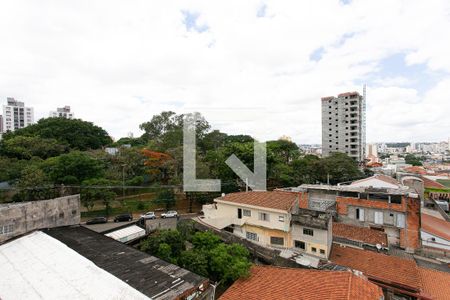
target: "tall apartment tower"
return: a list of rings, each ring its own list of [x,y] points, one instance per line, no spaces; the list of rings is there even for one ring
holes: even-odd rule
[[[71,110],[70,106],[65,106],[60,108],[59,109],[58,107],[56,111],[50,111],[49,116],[50,117],[60,117],[69,119],[73,119],[74,118],[74,114]]]
[[[3,132],[12,131],[22,128],[34,123],[34,112],[33,108],[29,107],[25,107],[24,103],[8,97],[7,100],[7,104],[3,106]]]
[[[345,153],[360,163],[364,162],[366,146],[366,136],[365,113],[366,107],[365,100],[365,86],[364,89],[364,95],[361,95],[357,92],[350,92],[339,94],[336,98],[335,96],[321,98],[322,106],[322,155],[327,156],[333,152],[340,152]]]

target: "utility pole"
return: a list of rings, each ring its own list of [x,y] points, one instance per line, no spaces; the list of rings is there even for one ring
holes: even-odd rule
[[[122,167],[122,196],[124,199],[125,195],[125,173],[124,171],[126,164],[123,164]]]
[[[248,192],[248,179],[247,177],[245,181],[246,185],[246,192]]]

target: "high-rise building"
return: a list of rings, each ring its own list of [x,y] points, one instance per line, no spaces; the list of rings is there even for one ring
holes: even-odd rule
[[[3,117],[4,116],[0,115],[0,136],[3,132]]]
[[[18,101],[13,98],[7,97],[7,104],[3,106],[3,132],[12,131],[22,128],[34,123],[34,111],[32,107],[26,107],[23,102]]]
[[[363,162],[365,158],[366,136],[365,132],[366,128],[365,121],[365,87],[363,96],[356,92],[349,92],[340,94],[336,97],[322,97],[322,155],[327,156],[333,152],[340,152],[345,153],[359,162]]]
[[[60,108],[59,109],[58,107],[56,111],[50,111],[49,116],[50,117],[60,117],[69,119],[73,119],[74,118],[74,114],[71,110],[70,106],[65,106]]]

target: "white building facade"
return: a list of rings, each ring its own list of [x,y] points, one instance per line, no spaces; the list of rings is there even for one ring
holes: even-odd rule
[[[14,131],[14,130],[23,128],[34,123],[34,109],[31,107],[26,107],[24,103],[16,100],[13,98],[7,98],[7,104],[3,106],[3,132]]]
[[[49,113],[49,117],[60,117],[69,119],[73,119],[74,118],[74,114],[71,110],[70,106],[65,106],[60,108],[59,109],[58,107],[56,111],[52,111]]]

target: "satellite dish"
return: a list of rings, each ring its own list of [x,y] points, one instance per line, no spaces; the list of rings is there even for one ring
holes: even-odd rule
[[[376,248],[379,250],[381,250],[382,246],[380,244],[376,244]]]
[[[221,197],[225,197],[225,193],[223,193],[222,192]]]

